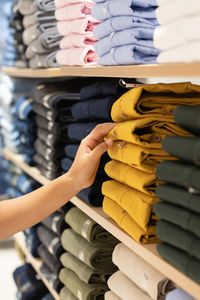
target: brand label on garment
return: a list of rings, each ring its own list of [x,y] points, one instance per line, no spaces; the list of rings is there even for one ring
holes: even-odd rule
[[[60,218],[59,216],[55,216],[53,219],[51,227],[54,232],[57,232],[57,224]]]
[[[84,238],[87,238],[87,233],[88,229],[91,224],[91,220],[88,219],[83,225],[82,229],[81,234]]]
[[[51,242],[49,245],[48,249],[51,254],[53,254],[53,249],[55,245],[59,242],[59,238],[57,237],[55,237]]]

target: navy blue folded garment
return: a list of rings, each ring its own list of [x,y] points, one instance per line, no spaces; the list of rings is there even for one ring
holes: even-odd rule
[[[23,231],[25,235],[25,240],[26,246],[30,253],[35,257],[39,257],[38,251],[37,251],[39,244],[40,246],[40,241],[37,235],[37,230],[38,224],[36,225],[31,227]]]
[[[64,171],[68,171],[71,167],[73,163],[73,160],[67,157],[66,157],[62,159],[61,162],[61,166]]]
[[[39,139],[43,141],[46,145],[53,148],[60,147],[64,147],[64,146],[67,142],[68,141],[67,137],[63,138],[55,135],[44,129],[38,128],[37,131],[37,135]]]
[[[59,292],[63,286],[63,285],[59,279],[58,280],[58,276],[51,272],[48,266],[47,266],[44,262],[40,268],[40,270],[43,275],[47,280],[50,286],[58,293],[59,293]]]
[[[21,142],[21,143],[31,145],[32,148],[33,146],[33,144],[36,138],[36,134],[34,135],[35,134],[31,135],[27,135],[19,133],[19,138]]]
[[[109,79],[105,81],[98,81],[91,85],[82,87],[80,91],[80,100],[84,101],[92,99],[90,100],[93,100],[99,98],[106,98],[110,96],[120,95],[126,91],[124,88],[119,85],[119,80],[117,79]]]
[[[83,101],[72,105],[71,109],[72,115],[75,120],[86,121],[100,120],[107,121],[112,121],[111,115],[111,109],[113,104],[117,99],[113,96],[108,96],[110,97],[96,99],[87,101]]]
[[[65,215],[60,212],[57,211],[55,212],[43,220],[42,223],[44,225],[55,233],[59,236],[61,235],[62,231],[66,228],[66,224],[64,219]]]
[[[119,0],[108,0],[103,2],[99,2],[93,6],[92,11],[92,16],[96,19],[100,21],[104,21],[112,17],[117,16],[130,16],[143,18],[152,19],[156,19],[156,15],[155,10],[157,6],[157,1],[155,0],[142,1],[128,0],[124,0],[123,3]]]
[[[33,109],[33,101],[32,99],[28,99],[24,97],[21,97],[17,99],[16,100],[14,108],[14,114],[19,117],[18,118],[22,120],[26,120],[30,118],[33,118],[34,114]]]
[[[35,150],[36,149],[32,148],[33,147],[33,143],[29,144],[20,143],[18,147],[20,153],[25,154],[31,157],[35,154]]]
[[[16,121],[15,125],[17,130],[24,134],[32,134],[36,131],[36,127],[35,122],[31,121],[27,122],[26,121],[22,121],[18,120],[19,121]]]
[[[84,201],[92,205],[97,207],[101,207],[102,206],[103,196],[101,192],[101,187],[105,179],[101,180],[95,180],[92,186],[89,187],[80,191],[78,194]]]
[[[59,212],[65,215],[69,210],[70,209],[75,206],[70,202],[69,202],[67,203],[58,210]]]
[[[54,161],[52,162],[56,163],[60,162],[63,157],[64,159],[64,151],[63,147],[61,148],[59,148],[53,149],[49,147],[43,142],[39,139],[37,139],[34,144],[35,151],[36,150],[39,154],[39,155],[46,159],[48,161]]]
[[[54,257],[47,249],[43,244],[40,244],[37,249],[39,256],[42,260],[49,268],[51,273],[55,273],[53,274],[58,275],[59,272],[62,267],[61,262]]]
[[[118,17],[113,17],[99,24],[95,27],[94,32],[95,37],[100,40],[110,35],[114,32],[120,31],[128,29],[132,29],[134,32],[135,38],[144,39],[153,39],[152,33],[153,33],[156,26],[158,26],[158,23],[156,19],[147,19],[130,16],[116,16]]]
[[[11,198],[9,199],[20,197],[24,195],[25,194],[21,193],[18,189],[17,191],[17,188],[9,187],[6,189],[6,193],[8,197],[9,198]]]
[[[74,123],[69,125],[68,128],[68,137],[72,140],[70,141],[79,142],[87,136],[100,122],[96,121],[92,121],[94,122],[90,122]]]
[[[27,263],[19,267],[14,271],[13,276],[15,282],[18,289],[18,295],[20,300],[41,300],[41,299],[48,291],[42,280],[39,279],[37,274],[31,265],[31,264]]]
[[[45,295],[41,300],[54,300],[53,296],[49,293]],[[191,300],[191,299],[190,298],[190,300]]]
[[[36,165],[35,164],[33,160],[32,156],[30,156],[26,154],[20,153],[22,156],[24,160],[28,165],[32,166]]]
[[[64,251],[59,238],[54,232],[43,225],[40,225],[37,229],[37,233],[39,238],[41,242],[55,258],[59,260],[60,256]]]
[[[79,147],[79,144],[68,144],[70,145],[66,145],[64,148],[65,153],[68,158],[74,159],[76,155],[77,151]]]

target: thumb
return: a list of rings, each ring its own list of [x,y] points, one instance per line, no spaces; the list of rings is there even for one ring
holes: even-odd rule
[[[96,146],[94,150],[90,153],[91,157],[92,158],[96,160],[100,159],[101,156],[112,146],[113,142],[113,140],[111,139],[109,139]]]

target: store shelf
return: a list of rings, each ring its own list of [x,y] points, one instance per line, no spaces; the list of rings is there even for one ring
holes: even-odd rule
[[[39,275],[42,280],[48,289],[55,299],[56,300],[60,300],[60,298],[57,292],[50,286],[48,281],[46,279],[42,274],[40,271],[40,266],[41,268],[42,263],[41,259],[35,258],[31,255],[31,254],[27,249],[25,243],[24,234],[21,232],[17,234],[16,233],[15,237],[14,237],[20,247],[24,253],[26,257],[28,262],[32,265],[35,270]]]
[[[100,66],[80,67],[70,66],[58,68],[42,69],[15,68],[13,67],[3,67],[2,70],[5,73],[11,76],[17,77],[38,78],[48,78],[59,77],[74,76],[97,77],[108,77],[131,78],[138,78],[161,77],[200,77],[200,62],[195,63],[181,63],[153,65],[141,65],[119,66]]]
[[[155,268],[165,275],[167,277],[174,281],[177,285],[181,287],[190,294],[197,299],[200,300],[200,285],[199,285],[184,275],[175,268],[162,259],[157,252],[155,244],[145,245],[141,245],[136,242],[124,231],[110,218],[103,212],[101,208],[96,208],[89,205],[77,197],[73,197],[71,200],[72,203],[79,208],[89,216],[117,238],[123,243]],[[45,177],[35,168],[28,166],[23,160],[20,155],[12,153],[7,147],[4,151],[4,156],[15,164],[20,167],[28,174],[33,178],[42,184],[45,184],[50,181]]]

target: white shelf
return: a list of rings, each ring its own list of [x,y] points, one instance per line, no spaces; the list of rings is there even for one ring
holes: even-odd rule
[[[71,199],[71,202],[103,227],[138,255],[162,273],[173,281],[187,292],[197,299],[200,300],[200,285],[199,285],[187,277],[171,265],[161,258],[157,252],[155,244],[143,245],[139,244],[134,240],[123,230],[110,218],[103,212],[101,208],[92,207],[77,197],[76,196]],[[17,154],[12,153],[7,147],[4,151],[5,158],[11,161],[22,169],[33,178],[39,182],[44,185],[50,181],[40,173],[36,168],[28,166],[23,160],[21,156]]]
[[[39,275],[41,279],[44,283],[52,295],[55,299],[56,300],[60,300],[60,298],[57,292],[52,288],[47,280],[43,275],[40,270],[40,268],[42,264],[42,260],[38,258],[34,258],[31,254],[26,247],[25,242],[24,234],[22,232],[15,234],[15,237],[14,237],[20,247],[24,253],[26,257],[28,262],[32,265],[35,270]]]

